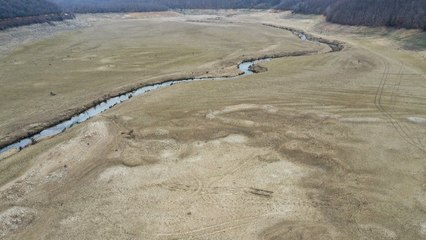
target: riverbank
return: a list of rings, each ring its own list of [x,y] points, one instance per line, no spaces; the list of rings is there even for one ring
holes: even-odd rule
[[[26,133],[28,136],[6,143],[2,146],[0,141],[0,160],[2,159],[2,155],[6,156],[10,156],[12,152],[17,152],[44,139],[55,136],[67,130],[77,124],[82,123],[93,117],[106,111],[107,110],[132,98],[148,92],[181,83],[186,83],[194,81],[213,80],[230,80],[252,74],[259,71],[252,71],[253,66],[271,58],[264,57],[262,58],[248,61],[244,61],[238,64],[239,74],[234,76],[207,77],[201,78],[194,77],[179,79],[174,79],[142,86],[143,87],[134,87],[130,90],[112,96],[108,95],[102,100],[94,101],[92,106],[86,107],[82,107],[83,110],[72,115],[40,130],[34,129],[35,133],[29,132]],[[295,53],[286,53],[279,56],[301,56],[309,54]]]
[[[79,124],[133,97],[147,92],[176,84],[195,81],[212,80],[231,80],[237,77],[241,77],[255,73],[265,72],[268,69],[259,65],[260,63],[279,58],[305,56],[319,53],[316,51],[299,51],[295,52],[277,53],[256,58],[252,58],[246,59],[237,64],[239,71],[237,75],[207,76],[204,77],[194,76],[178,79],[172,79],[156,83],[140,86],[133,87],[129,90],[125,90],[117,94],[109,94],[100,99],[93,101],[91,105],[81,107],[81,110],[76,109],[75,112],[69,112],[69,116],[56,120],[52,120],[52,123],[46,123],[37,127],[33,127],[29,132],[23,133],[27,136],[13,136],[15,138],[7,139],[3,142],[0,141],[0,161],[3,157],[2,156],[8,157],[12,154],[49,137],[53,137],[63,132],[77,124]],[[320,42],[330,47],[330,52],[335,52],[343,50],[344,44],[336,41],[332,41],[324,39],[320,39],[307,35],[310,41]],[[305,33],[299,32],[297,30],[291,29],[290,31],[295,34],[304,41],[306,37]]]
[[[147,19],[129,19],[126,15],[114,14],[96,15],[79,16],[68,30],[60,31],[41,41],[33,41],[2,57],[2,77],[0,81],[4,87],[3,99],[1,103],[0,145],[3,147],[20,139],[34,135],[110,98],[146,85],[176,79],[203,77],[222,77],[239,75],[239,71],[235,66],[242,61],[268,57],[296,56],[318,51],[328,48],[307,42],[303,42],[291,34],[268,29],[260,25],[236,24],[223,28],[214,24],[187,23],[188,18],[193,19],[203,18],[204,15],[184,17],[174,15]],[[242,27],[246,30],[246,38],[231,44],[226,43],[229,39],[236,37],[235,30]],[[214,37],[208,35],[206,31],[210,31],[228,35],[228,38]],[[116,32],[115,41],[103,41],[112,32]],[[210,46],[209,50],[198,40],[193,38],[201,38]],[[171,35],[170,39],[157,38],[162,34]],[[262,37],[255,40],[255,33],[263,33]],[[91,34],[92,29],[97,29],[97,37]],[[165,21],[173,21],[170,26],[165,27]],[[191,33],[187,36],[182,36],[179,31]],[[243,52],[236,46],[245,44]],[[35,110],[29,116],[27,108]],[[116,44],[125,45],[121,48],[116,48]],[[151,26],[158,26],[157,30],[153,31]],[[148,38],[155,32],[155,38]],[[125,40],[120,36],[126,36]],[[313,49],[307,51],[307,47]]]
[[[90,52],[86,55],[69,56],[85,62],[73,67],[73,75],[91,77],[95,85],[91,86],[72,78],[63,78],[91,93],[133,83],[131,72],[136,71],[135,84],[150,81],[157,77],[170,77],[173,73],[201,75],[213,74],[210,69],[236,72],[235,64],[241,59],[288,52],[315,51],[321,53],[281,58],[261,63],[268,71],[226,81],[195,81],[188,84],[177,84],[133,98],[54,137],[44,140],[0,161],[0,237],[6,239],[242,239],[349,239],[425,239],[426,199],[425,180],[426,112],[425,107],[426,69],[418,52],[406,50],[395,39],[366,32],[356,33],[350,28],[332,25],[314,16],[289,17],[283,12],[229,12],[203,15],[155,19],[104,19],[99,21],[109,26],[95,25],[102,41],[78,31],[63,39],[49,42],[45,48],[56,52],[56,45],[64,42],[62,48],[71,47],[73,52]],[[313,36],[346,43],[342,51],[333,52],[330,47],[304,40],[309,37],[262,24],[293,28]],[[49,90],[44,103],[50,109],[54,102],[64,108],[67,101],[59,98],[68,91]],[[82,90],[69,85],[69,94],[81,96],[74,104],[81,103],[87,97]],[[41,44],[21,51],[48,53]],[[137,68],[156,69],[152,77]],[[48,70],[64,72],[65,67],[55,66]],[[91,72],[99,67],[107,73]]]

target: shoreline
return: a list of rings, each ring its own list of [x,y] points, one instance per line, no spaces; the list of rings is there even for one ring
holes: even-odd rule
[[[42,123],[30,130],[21,135],[13,136],[6,140],[0,142],[0,156],[0,160],[5,159],[1,157],[1,154],[5,154],[7,158],[9,156],[8,152],[14,149],[18,151],[22,150],[23,148],[18,149],[13,147],[9,149],[9,147],[26,139],[30,139],[48,129],[54,127],[75,117],[111,99],[135,92],[142,88],[153,87],[170,83],[172,85],[175,83],[180,83],[188,81],[205,80],[223,80],[235,78],[245,75],[256,73],[250,70],[251,73],[247,74],[241,71],[241,68],[239,74],[235,75],[230,74],[222,76],[200,77],[191,76],[189,77],[178,77],[156,82],[139,84],[126,88],[122,91],[118,90],[114,92],[107,94],[100,98],[82,106],[74,109],[67,110],[65,116],[59,116],[46,123]],[[310,52],[300,52],[284,53],[273,55],[264,55],[263,57],[253,58],[255,57],[244,59],[237,64],[237,68],[244,63],[251,62],[255,64],[254,62],[263,60],[294,56],[302,56],[314,53],[314,51]],[[36,143],[39,141],[32,141],[28,146]]]
[[[26,130],[23,134],[9,136],[4,138],[6,140],[0,140],[0,154],[6,154],[4,158],[0,157],[2,159],[9,157],[7,153],[15,149],[19,152],[23,148],[10,147],[16,144],[18,144],[22,141],[29,139],[30,143],[24,147],[32,145],[39,141],[33,140],[34,137],[46,130],[68,121],[77,116],[84,113],[93,108],[111,99],[126,95],[146,87],[152,87],[174,82],[179,82],[198,80],[209,80],[233,78],[246,74],[240,69],[239,74],[231,74],[219,76],[183,76],[167,79],[163,79],[164,77],[157,77],[161,80],[148,83],[142,83],[127,87],[123,87],[119,90],[116,90],[106,94],[99,98],[76,108],[67,110],[65,113],[60,116],[55,117],[50,121],[38,124],[30,130]],[[291,28],[262,23],[263,26],[272,27],[289,31],[296,35],[303,40],[299,34],[303,34],[308,41],[316,41],[329,46],[331,50],[325,53],[337,52],[344,49],[344,45],[342,42],[334,41],[316,37],[303,31]],[[288,57],[306,56],[307,55],[318,54],[321,52],[315,51],[297,51],[293,52],[287,52],[268,54],[256,57],[246,57],[236,63],[238,69],[242,63],[252,62],[251,66],[255,65],[255,62],[267,59],[274,59]],[[252,73],[258,73],[249,69],[247,69]],[[64,131],[68,129],[67,127]]]

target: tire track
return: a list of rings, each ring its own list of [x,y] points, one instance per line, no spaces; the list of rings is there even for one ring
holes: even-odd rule
[[[156,238],[169,238],[174,237],[174,238],[195,239],[204,237],[239,228],[252,224],[260,218],[262,218],[282,215],[287,213],[276,212],[276,213],[263,214],[259,215],[241,217],[225,222],[215,224],[211,224],[203,227],[193,229],[186,231],[182,231],[163,233],[158,233]]]
[[[399,91],[402,79],[402,75],[404,67],[404,64],[403,64],[400,69],[398,74],[396,75],[400,78],[398,78],[398,82],[394,84],[394,85],[391,96],[391,100],[392,112],[390,113],[395,113],[396,97],[396,92],[398,92]]]
[[[382,103],[382,98],[385,91],[385,88],[389,79],[389,70],[390,68],[388,63],[384,59],[384,70],[378,86],[376,92],[374,102],[375,107],[386,117],[404,141],[425,153],[426,153],[426,147],[422,143],[412,137],[407,130],[405,130],[401,123],[392,115],[392,112],[388,112],[385,108]],[[395,85],[394,88],[395,91]],[[394,94],[396,93],[391,93]]]
[[[219,175],[212,177],[212,180],[207,184],[207,188],[210,189],[218,189],[225,190],[225,188],[219,187],[214,187],[215,184],[224,180],[225,178],[246,167],[248,167],[249,163],[252,159],[253,158],[247,158],[249,159],[241,163],[239,163],[233,168],[229,170],[229,168],[223,173]],[[217,206],[222,206],[214,196],[218,194],[202,194],[202,196],[203,200],[207,201],[211,201],[213,203]],[[230,194],[235,194],[240,192],[244,192],[247,188],[243,187],[242,188],[240,187],[235,189],[240,189],[243,191],[230,191]]]
[[[203,227],[193,229],[186,231],[179,232],[159,233],[158,232],[157,237],[181,237],[194,238],[202,236],[211,235],[221,232],[233,229],[249,224],[252,220],[257,218],[259,216],[250,216],[248,217],[243,217],[221,223],[208,225]]]
[[[153,90],[171,86],[175,84],[193,81],[223,79],[233,79],[241,77],[248,74],[247,73],[237,76],[209,77],[203,77],[197,78],[193,76],[186,78],[179,78],[151,84],[147,84],[143,86],[134,86],[127,90],[120,93],[106,95],[101,99],[94,101],[89,105],[83,109],[73,112],[54,122],[50,123],[48,127],[43,127],[26,132],[23,136],[16,136],[10,139],[4,141],[0,141],[0,153],[15,149],[19,151],[40,141],[48,137],[52,137],[62,133],[72,127],[108,110],[116,105],[126,101],[133,97]],[[344,46],[343,42],[333,41],[313,36],[302,31],[290,28],[262,23],[263,26],[281,29],[295,33],[304,35],[308,41],[316,41],[328,45],[332,49],[328,52],[337,52],[343,50]],[[317,51],[295,51],[262,56],[263,57],[252,58],[248,58],[240,62],[237,67],[239,67],[244,63],[251,62],[255,63],[257,61],[268,59],[303,56],[317,54],[322,54]],[[49,132],[49,135],[44,136],[45,132]],[[56,130],[60,127],[60,131]]]
[[[398,76],[398,81],[394,86],[394,88],[392,92],[391,99],[392,110],[391,114],[396,112],[395,108],[396,102],[396,95],[395,93],[399,91],[401,84],[402,80],[402,76],[408,74],[403,74],[403,70],[405,66],[406,65],[402,64],[401,68],[397,76]],[[415,137],[420,146],[424,148],[422,149],[426,149],[426,147],[423,142],[419,136],[417,136]],[[407,132],[413,131],[413,129],[407,124],[401,123],[402,126],[405,127]]]

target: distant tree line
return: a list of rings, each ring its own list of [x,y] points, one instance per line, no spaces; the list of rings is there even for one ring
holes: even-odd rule
[[[160,2],[161,0],[158,1],[154,0],[50,0],[58,5],[67,11],[78,13],[94,13],[117,12],[135,12],[158,11],[164,11],[170,8]]]
[[[53,3],[46,0],[0,0],[0,31],[7,28],[38,23],[50,22],[55,21],[61,21],[65,19],[69,19],[74,17],[74,15],[70,13],[64,13],[61,8],[57,5]]]
[[[63,11],[55,4],[46,0],[0,0],[0,19],[8,19],[18,17],[24,17],[44,15],[51,14],[57,14]]]
[[[92,12],[119,12],[142,11],[160,11],[170,9],[218,9],[243,8],[274,9],[291,10],[296,13],[313,14],[321,14],[325,15],[328,21],[341,24],[375,26],[385,26],[426,29],[426,0],[51,0],[65,9],[79,13]]]
[[[66,19],[70,19],[74,18],[74,14],[62,13],[56,13],[54,14],[47,14],[36,16],[19,17],[13,18],[9,18],[0,20],[0,30],[3,30],[9,28],[40,23],[44,23],[48,22],[48,23],[56,21],[62,21]]]
[[[342,24],[376,26],[384,26],[410,28],[420,28],[426,30],[426,0],[365,0],[361,1],[349,0],[344,0],[330,7],[325,14],[328,21]],[[358,14],[354,13],[356,10]]]
[[[161,11],[172,9],[236,9],[240,8],[273,9],[290,10],[296,13],[311,14],[321,14],[325,15],[328,21],[341,24],[354,25],[379,26],[385,26],[409,28],[420,28],[426,30],[426,0],[0,0],[0,21],[20,17],[31,17],[45,15],[51,15],[64,16],[63,11],[79,13],[116,12]]]
[[[280,3],[281,0],[50,0],[67,10],[69,10],[77,13],[98,12],[107,12],[152,11],[159,11],[173,9],[232,9],[245,8],[271,8]]]
[[[283,0],[277,8],[291,10],[296,13],[313,14],[322,14],[326,16],[327,21],[341,24],[352,25],[379,26],[386,26],[402,28],[418,28],[426,30],[426,0]]]
[[[282,0],[278,6],[276,6],[276,8],[286,10],[291,10],[296,13],[313,14],[324,14],[326,9],[330,6],[340,0]]]

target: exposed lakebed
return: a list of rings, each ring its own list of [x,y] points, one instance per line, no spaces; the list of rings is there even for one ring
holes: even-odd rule
[[[172,80],[154,84],[147,85],[108,99],[100,103],[53,126],[47,128],[34,135],[27,137],[21,139],[0,149],[0,154],[9,151],[19,151],[39,141],[59,134],[63,132],[77,124],[84,122],[93,117],[115,106],[128,100],[133,97],[141,95],[151,91],[171,86],[177,84],[195,81],[212,80],[231,80],[239,78],[259,72],[253,67],[258,63],[273,60],[271,59],[286,57],[307,55],[316,53],[318,52],[300,51],[288,53],[274,55],[255,60],[244,61],[238,65],[238,69],[243,73],[234,77],[214,77],[192,78],[177,80]],[[344,47],[343,43],[336,41],[332,41],[325,39],[316,37],[296,29],[268,24],[263,24],[264,26],[276,28],[291,32],[303,41],[310,41],[328,45],[330,48],[330,52],[334,52],[341,51]]]
[[[251,69],[252,66],[260,62],[263,62],[271,60],[271,58],[266,58],[258,60],[242,62],[238,67],[242,73],[241,75],[234,77],[219,77],[215,78],[211,77],[199,78],[191,78],[179,80],[166,81],[160,83],[147,85],[112,98],[106,100],[70,118],[44,130],[32,136],[20,140],[5,147],[0,149],[0,153],[12,150],[21,150],[41,140],[57,135],[78,124],[84,122],[93,117],[111,108],[132,98],[149,92],[155,90],[171,86],[176,84],[192,82],[192,81],[215,80],[230,80],[253,74],[254,73]]]

